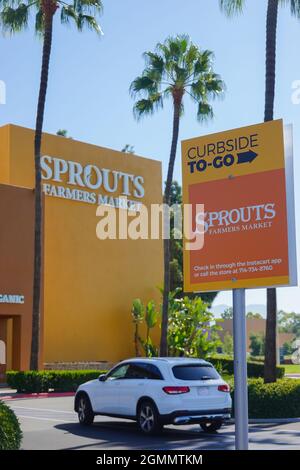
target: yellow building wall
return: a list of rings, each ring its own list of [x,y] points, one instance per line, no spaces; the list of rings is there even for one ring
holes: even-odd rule
[[[96,215],[97,206],[81,202],[45,196],[45,228],[44,255],[45,259],[44,298],[44,362],[82,361],[116,361],[134,355],[134,350],[131,311],[132,300],[138,297],[145,302],[153,298],[159,303],[160,299],[157,287],[162,286],[163,272],[163,253],[161,240],[99,240],[96,236],[96,226],[100,219]],[[93,164],[99,167],[122,171],[144,177],[145,197],[139,200],[148,207],[153,203],[162,203],[161,163],[156,161],[95,146],[58,136],[44,134],[43,141],[42,154],[86,164]],[[9,183],[20,186],[34,187],[34,170],[33,153],[34,131],[11,125],[0,128],[0,138],[9,131],[9,145],[6,150],[2,149],[1,160],[6,158],[10,169]],[[157,328],[154,339],[158,344],[159,332]],[[96,193],[107,194],[101,187]],[[50,181],[44,181],[51,184],[60,184]],[[120,195],[114,192],[113,197]]]
[[[9,156],[10,148],[9,144],[10,140],[9,136],[10,132],[10,126],[5,126],[0,128],[0,177],[1,181],[0,182],[4,184],[8,184],[9,182],[9,162],[10,164]]]

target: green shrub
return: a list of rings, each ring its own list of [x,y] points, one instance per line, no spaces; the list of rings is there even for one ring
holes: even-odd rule
[[[13,411],[6,405],[0,401],[0,450],[18,450],[20,447],[22,438],[22,434],[18,420]]]
[[[79,385],[87,381],[95,379],[101,374],[107,371],[91,370],[70,370],[68,371],[9,371],[6,373],[8,385],[12,388],[17,390],[18,393],[37,393],[53,391],[54,392],[75,392]]]
[[[263,379],[248,379],[248,394],[249,418],[300,418],[300,381],[296,379],[282,379],[277,381],[276,383],[264,384]],[[233,404],[234,402],[234,388],[232,392]]]
[[[206,359],[218,369],[220,367],[224,374],[234,375],[234,363],[233,358],[229,356],[219,355],[213,355],[215,356],[210,356]],[[248,361],[247,366],[248,378],[256,378],[263,377],[264,373],[264,364],[262,363],[252,361]],[[277,371],[277,378],[280,379],[284,377],[285,371],[284,367],[278,365],[276,369]]]
[[[250,354],[249,359],[249,360],[255,362],[264,363],[265,358],[263,357],[265,356],[251,356]]]

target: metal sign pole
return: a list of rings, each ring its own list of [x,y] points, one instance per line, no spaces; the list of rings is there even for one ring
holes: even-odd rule
[[[248,450],[248,401],[247,378],[246,335],[246,323],[245,300],[245,289],[233,289],[233,327],[234,349],[234,402],[235,424],[235,444],[236,450]]]

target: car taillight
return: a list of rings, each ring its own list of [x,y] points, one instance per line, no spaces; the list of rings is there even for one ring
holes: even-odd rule
[[[165,386],[167,387],[163,387],[163,391],[168,394],[181,394],[188,393],[190,390],[190,388],[186,386]]]
[[[227,384],[222,384],[224,385],[219,385],[218,387],[218,391],[225,392],[230,392],[230,386]]]

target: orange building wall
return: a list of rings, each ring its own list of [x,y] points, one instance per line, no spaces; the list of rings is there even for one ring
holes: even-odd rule
[[[6,363],[8,368],[19,369],[23,370],[28,368],[30,359],[32,304],[33,258],[34,236],[34,192],[29,189],[0,184],[0,215],[1,219],[0,242],[0,291],[2,295],[7,294],[20,295],[24,296],[24,303],[0,303],[0,338],[6,343]],[[41,338],[41,357],[43,350],[43,342]],[[43,319],[41,314],[41,324]]]

